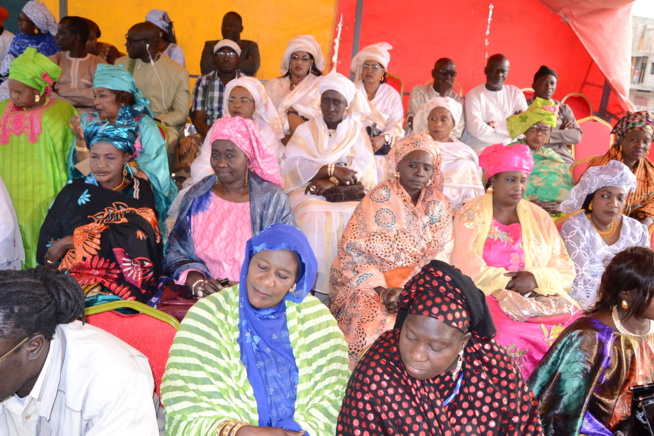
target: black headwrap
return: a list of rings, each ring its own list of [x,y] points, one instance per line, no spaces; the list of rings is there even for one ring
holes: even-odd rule
[[[490,339],[495,336],[496,330],[486,300],[485,294],[477,288],[471,278],[462,274],[460,270],[444,262],[437,260],[433,260],[411,279],[408,281],[398,299],[398,304],[400,308],[395,327],[400,329],[407,315],[412,314],[432,317],[446,324],[466,332],[470,332],[480,338]]]
[[[534,77],[534,83],[539,78],[546,75],[551,75],[558,79],[558,77],[555,71],[544,65],[543,64],[535,74]]]

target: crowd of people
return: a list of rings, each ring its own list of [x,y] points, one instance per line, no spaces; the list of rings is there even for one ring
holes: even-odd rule
[[[1,26],[0,53],[0,317],[0,434],[100,434],[241,435],[628,435],[647,424],[647,401],[636,401],[636,390],[654,393],[654,252],[649,247],[654,221],[654,164],[647,156],[654,138],[654,116],[646,111],[628,113],[614,124],[612,148],[592,161],[576,184],[571,175],[572,147],[584,135],[569,107],[553,98],[559,76],[545,65],[534,73],[532,99],[506,81],[511,62],[502,53],[489,56],[484,70],[486,81],[462,96],[453,89],[457,68],[452,58],[437,59],[430,83],[413,87],[406,109],[399,93],[387,82],[392,46],[384,41],[361,49],[350,62],[354,80],[330,71],[315,37],[301,34],[289,41],[281,62],[280,77],[263,82],[256,78],[261,56],[256,42],[241,39],[243,20],[235,11],[222,17],[222,39],[205,41],[200,77],[191,93],[185,59],[168,12],[156,8],[126,30],[125,53],[102,41],[99,25],[86,17],[66,16],[57,23],[44,2],[29,0],[19,16],[19,34],[10,36]],[[116,300],[132,300],[164,309],[170,296],[186,303],[170,354],[158,399],[145,356],[116,338],[79,320],[85,308]],[[9,18],[0,6],[0,22]]]

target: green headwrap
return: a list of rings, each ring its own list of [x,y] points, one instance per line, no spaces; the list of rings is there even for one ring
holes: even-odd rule
[[[13,79],[38,90],[41,95],[49,96],[54,84],[58,80],[61,75],[61,68],[39,52],[34,47],[27,47],[24,52],[12,61],[9,73],[9,79]]]
[[[556,127],[558,115],[558,107],[554,101],[542,99],[537,96],[525,112],[507,117],[507,127],[511,138],[516,138],[527,131],[530,127],[540,122],[547,124],[552,128]]]

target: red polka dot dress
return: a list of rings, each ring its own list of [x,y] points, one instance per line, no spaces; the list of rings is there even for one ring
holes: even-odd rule
[[[465,349],[460,372],[448,370],[433,378],[422,381],[412,378],[406,371],[399,349],[401,327],[383,333],[365,354],[355,369],[349,382],[338,420],[337,435],[377,436],[382,435],[424,436],[431,435],[543,435],[538,412],[538,403],[505,350],[492,339],[484,338],[471,328],[472,335]],[[415,298],[419,295],[426,296],[419,290],[411,295],[405,295],[410,287],[410,281],[400,297],[409,313],[434,317],[453,326],[469,327],[477,322],[459,309],[471,307],[453,303],[452,298],[462,299],[461,293],[453,293],[441,286],[439,293],[428,292],[427,298]],[[433,261],[411,281],[415,283],[426,270],[435,263],[443,270],[445,266],[459,272],[443,262]],[[481,303],[485,299],[479,290]],[[442,291],[450,295],[443,298]]]

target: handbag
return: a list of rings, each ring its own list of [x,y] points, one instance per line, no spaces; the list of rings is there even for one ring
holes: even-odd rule
[[[542,322],[546,319],[551,322],[562,323],[567,321],[571,318],[574,311],[574,305],[569,301],[561,297],[555,295],[549,296],[538,295],[532,298],[526,297],[517,292],[505,289],[498,289],[491,294],[497,299],[500,309],[513,320],[523,322]]]
[[[654,422],[654,384],[633,386],[629,388],[632,394],[631,409],[631,430],[629,434],[646,436],[647,435],[654,436],[654,432],[653,428]]]
[[[164,284],[162,295],[157,309],[167,313],[179,320],[181,322],[191,307],[198,301],[188,288],[185,286],[174,283],[175,282],[171,280]]]
[[[365,197],[365,191],[363,185],[359,183],[352,185],[342,185],[336,186],[330,189],[323,192],[322,194],[328,202],[338,202],[359,201]]]

